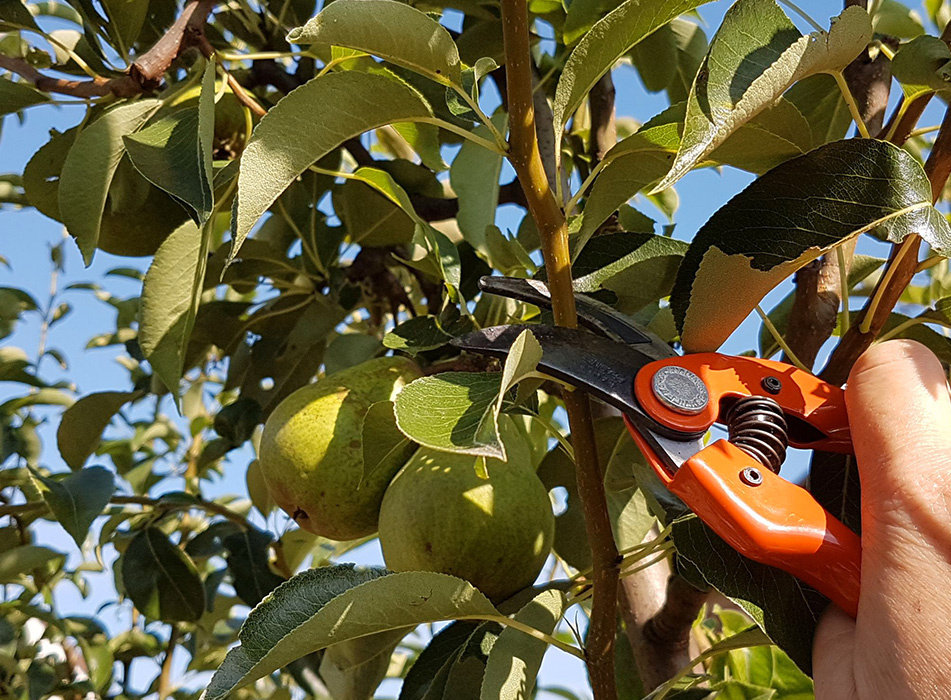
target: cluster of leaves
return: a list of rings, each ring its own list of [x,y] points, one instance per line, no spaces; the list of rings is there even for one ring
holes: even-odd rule
[[[0,9],[0,113],[22,116],[80,94],[83,84],[125,86],[97,91],[73,129],[53,133],[20,173],[0,176],[0,203],[34,209],[62,224],[72,240],[52,248],[53,278],[63,273],[64,246],[76,246],[86,264],[105,254],[148,259],[147,271],[133,260],[105,274],[140,284],[139,294],[121,299],[97,284],[75,284],[41,304],[24,289],[0,288],[0,339],[12,336],[21,317],[41,324],[43,342],[35,358],[11,344],[0,349],[0,376],[11,397],[0,405],[0,514],[10,521],[0,529],[0,694],[31,698],[93,691],[105,697],[172,696],[168,662],[138,690],[129,669],[135,660],[187,649],[188,673],[173,695],[192,698],[213,670],[207,697],[289,696],[291,686],[318,698],[367,699],[385,677],[404,679],[400,698],[529,698],[547,645],[580,654],[562,619],[570,606],[586,615],[590,591],[578,583],[591,561],[568,442],[559,426],[559,390],[536,372],[541,350],[527,333],[503,366],[460,355],[449,341],[471,329],[541,318],[532,305],[478,293],[477,278],[487,273],[544,278],[537,227],[526,215],[505,232],[496,227],[499,206],[523,203],[518,183],[500,184],[506,152],[507,103],[488,105],[487,83],[506,91],[499,4],[461,0],[446,5],[385,0],[279,0],[179,5],[161,0],[43,3],[2,0]],[[951,364],[951,342],[934,327],[951,327],[951,234],[918,159],[930,143],[919,133],[904,148],[871,139],[843,140],[853,119],[841,72],[860,54],[902,41],[892,63],[907,100],[947,91],[951,51],[895,0],[846,9],[826,30],[803,35],[774,0],[737,0],[709,42],[694,13],[703,0],[529,2],[537,37],[554,35],[554,51],[534,50],[539,140],[570,225],[575,291],[595,296],[685,350],[716,349],[776,285],[811,261],[865,234],[893,243],[920,234],[935,256],[906,291],[884,334],[921,340]],[[499,413],[516,415],[545,486],[567,490],[567,507],[558,517],[554,553],[569,574],[496,606],[466,582],[442,575],[361,570],[334,563],[361,542],[331,542],[292,528],[274,512],[253,453],[261,424],[284,397],[310,381],[391,351],[413,356],[431,375],[409,385],[394,404],[401,431],[422,445],[484,457],[505,457]],[[812,691],[808,674],[812,628],[826,601],[792,577],[741,558],[666,494],[613,417],[596,425],[614,534],[628,571],[674,544],[703,580],[738,601],[752,616],[722,611],[702,624],[713,645],[703,658],[707,675],[673,679],[653,697],[802,697]],[[89,347],[112,347],[129,376],[125,387],[77,396],[72,383],[45,381],[41,363],[68,361],[44,339],[71,310],[64,293],[90,293],[116,311],[115,328],[90,339]],[[619,142],[595,160],[588,93],[618,66],[633,65],[647,90],[666,94],[670,106],[637,127],[618,119]],[[672,238],[677,180],[700,167],[734,167],[759,175],[688,241]],[[85,593],[88,574],[110,570],[120,604],[134,609],[131,628],[118,635],[94,619],[56,614],[51,591],[68,580]],[[132,62],[173,35],[183,10],[211,13],[188,29],[201,38],[170,56],[164,78],[127,91]],[[885,260],[857,255],[841,291],[855,298],[872,295]],[[757,352],[775,356],[789,324],[792,294],[768,314]],[[249,502],[205,497],[225,469],[246,465]],[[83,552],[81,564],[36,539],[44,521],[57,521]],[[852,524],[853,493],[831,483],[816,486],[839,496],[837,514]],[[59,458],[39,440],[46,422],[55,424]],[[662,227],[630,201],[649,202],[670,219]],[[928,3],[932,23],[947,22],[942,3]],[[658,522],[665,535],[648,548],[640,543]],[[417,626],[453,620],[434,637]],[[630,698],[645,689],[625,678]]]

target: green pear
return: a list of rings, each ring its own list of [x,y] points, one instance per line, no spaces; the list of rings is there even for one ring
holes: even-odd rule
[[[278,405],[265,424],[259,455],[261,471],[270,497],[303,528],[315,534],[336,540],[349,540],[371,535],[376,531],[380,505],[384,492],[394,475],[407,460],[416,446],[406,441],[394,441],[394,447],[364,475],[363,425],[372,404],[393,400],[402,386],[420,376],[420,369],[410,360],[400,356],[371,360],[335,373],[294,392]],[[384,432],[389,440],[396,430],[394,416],[390,425],[380,425],[378,413],[374,412],[374,430]]]
[[[506,462],[487,458],[488,479],[482,478],[476,470],[478,457],[420,448],[398,473],[386,491],[380,511],[379,535],[386,566],[395,571],[431,571],[453,575],[467,580],[493,601],[503,600],[533,583],[545,562],[553,540],[554,518],[548,494],[532,467],[530,452],[507,416],[503,415],[500,421],[508,458]]]

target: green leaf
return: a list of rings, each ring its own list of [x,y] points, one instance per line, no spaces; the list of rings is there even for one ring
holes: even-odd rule
[[[171,543],[165,533],[155,527],[146,527],[135,535],[121,559],[122,582],[126,593],[138,610],[150,619],[167,622],[194,621],[200,618],[205,608],[205,595],[201,578],[191,559],[178,547]]]
[[[215,61],[209,60],[203,75],[198,107],[181,109],[133,134],[123,138],[124,144],[135,167],[145,178],[189,207],[193,213],[192,217],[200,227],[211,216],[214,205],[212,158],[214,127]]]
[[[447,626],[434,635],[429,644],[419,654],[403,680],[399,700],[422,700],[436,679],[438,673],[458,652],[478,625],[478,622],[458,621]]]
[[[727,544],[697,518],[693,517],[674,522],[672,536],[678,553],[696,566],[709,584],[741,604],[773,642],[785,651],[805,674],[811,673],[813,635],[819,617],[827,605],[826,599],[791,575],[777,569],[746,559]],[[758,630],[749,635],[763,634]]]
[[[290,43],[332,45],[361,50],[385,59],[390,62],[420,73],[433,80],[446,85],[461,85],[461,64],[455,43],[447,30],[426,14],[406,4],[392,0],[339,0],[328,5],[304,26],[292,30],[287,38]]]
[[[533,697],[536,677],[548,645],[542,640],[531,637],[509,626],[499,636],[489,654],[481,689],[481,700],[528,700]],[[546,590],[539,594],[515,615],[514,619],[546,634],[551,635],[562,616],[566,606],[565,594],[558,590]]]
[[[553,112],[554,134],[560,134],[571,115],[578,108],[593,85],[630,49],[647,36],[672,19],[703,4],[709,0],[654,0],[647,4],[640,0],[626,0],[623,4],[595,24],[570,54],[556,89]]]
[[[493,373],[449,372],[416,380],[403,388],[395,400],[396,423],[403,433],[419,444],[438,450],[483,456],[505,460],[505,450],[499,436],[495,407],[500,388],[501,375]]]
[[[49,96],[37,90],[26,82],[14,82],[5,78],[0,78],[0,116],[17,112],[34,105],[50,102]]]
[[[608,13],[617,8],[621,0],[574,0],[568,5],[562,29],[562,42],[567,46],[572,46],[588,32],[595,23]],[[647,41],[656,34],[656,32],[644,40]]]
[[[116,48],[121,52],[126,52],[133,46],[141,31],[149,12],[150,0],[101,0],[109,21],[104,25],[116,42]]]
[[[364,416],[362,430],[363,460],[363,483],[379,467],[405,462],[417,447],[396,427],[394,403],[390,401],[383,401],[372,404]]]
[[[497,423],[505,395],[519,382],[535,373],[538,364],[542,357],[542,348],[530,330],[525,329],[516,339],[511,346],[504,363],[499,394],[495,409]]]
[[[890,242],[900,242],[908,233],[919,233],[935,250],[951,252],[951,230],[943,217],[931,206],[931,186],[920,165],[910,154],[885,142],[867,139],[833,142],[774,168],[733,198],[713,215],[695,236],[680,267],[670,301],[685,347],[691,351],[712,350],[719,346],[774,286],[810,261],[859,234],[873,229]],[[788,232],[778,239],[776,231]]]
[[[392,122],[409,121],[427,121],[433,119],[430,107],[416,91],[398,79],[377,74],[347,71],[314,78],[279,101],[257,125],[242,155],[232,226],[232,247],[230,259],[234,258],[255,223],[285,189],[312,164],[349,138]],[[313,119],[315,113],[320,115],[318,122]]]
[[[232,578],[232,584],[238,597],[248,605],[253,607],[285,580],[270,569],[269,564],[270,546],[274,539],[270,534],[257,529],[244,529],[226,536],[221,542],[228,553],[226,559]]]
[[[250,613],[239,634],[240,645],[230,651],[208,686],[205,695],[206,700],[220,700],[230,693],[306,654],[342,642],[380,632],[450,619],[497,619],[501,615],[485,597],[464,580],[440,574],[417,572],[391,574],[380,570],[355,570],[351,564],[304,571],[280,586]]]
[[[114,174],[125,151],[123,137],[137,130],[161,105],[161,101],[147,99],[121,104],[112,108],[78,134],[63,165],[58,187],[58,208],[69,233],[75,238],[87,266],[91,263],[99,238],[101,222],[106,199]]]
[[[185,354],[199,305],[207,261],[208,233],[191,221],[187,221],[174,231],[160,246],[145,277],[140,307],[139,340],[140,347],[155,372],[178,400],[179,386],[184,367]]]
[[[924,28],[920,17],[917,11],[911,9],[903,3],[896,0],[883,0],[876,7],[872,20],[872,26],[875,34],[882,34],[903,39],[912,39],[924,34]]]
[[[64,412],[56,436],[58,449],[63,459],[69,467],[75,470],[81,469],[87,459],[99,445],[103,432],[117,412],[127,403],[138,397],[136,392],[97,392],[83,397]]]
[[[464,238],[476,250],[484,253],[486,249],[485,234],[486,228],[494,223],[499,195],[499,177],[501,172],[503,157],[470,141],[464,141],[450,168],[450,183],[458,199],[459,209],[456,219]],[[501,134],[506,131],[507,114],[499,113],[491,119]],[[480,126],[473,132],[487,138],[492,138],[486,126]]]
[[[678,267],[688,247],[684,242],[663,236],[651,234],[627,233],[600,235],[591,240],[575,260],[572,267],[575,278],[573,284],[576,292],[591,293],[603,289],[609,289],[619,297],[615,308],[629,312],[637,311],[648,303],[666,297],[672,288]]]
[[[921,36],[903,45],[896,54],[891,64],[893,76],[901,83],[906,99],[933,92],[947,93],[951,86],[951,51],[946,43],[937,37],[929,36]]]
[[[385,347],[406,352],[412,355],[441,347],[449,343],[454,338],[441,327],[438,317],[431,315],[413,317],[401,323],[385,335],[382,343]]]
[[[86,539],[93,521],[102,513],[116,490],[113,472],[99,466],[93,466],[74,472],[61,479],[57,479],[34,474],[40,485],[40,490],[53,515],[81,549]]]
[[[57,565],[65,560],[65,554],[46,547],[34,545],[22,545],[0,552],[0,584],[22,584],[22,576],[31,575],[34,570],[42,569],[51,565]]]
[[[0,0],[0,28],[7,30],[14,30],[20,27],[27,27],[38,30],[35,20],[27,7],[19,0]]]
[[[834,77],[828,74],[817,74],[799,81],[784,94],[783,99],[793,104],[809,124],[812,137],[812,146],[817,147],[829,142],[845,138],[852,122],[852,118],[844,98]]]
[[[357,332],[355,333],[346,333],[339,335],[330,342],[324,357],[325,373],[330,375],[336,372],[361,363],[382,354],[384,345],[376,337]]]
[[[372,698],[381,681],[386,677],[392,653],[402,639],[412,629],[404,628],[363,637],[332,645],[324,651],[320,664],[320,676],[334,700],[365,700]]]
[[[849,7],[834,21],[829,31],[802,36],[774,0],[739,0],[728,11],[713,41],[693,86],[688,101],[682,144],[669,173],[654,189],[660,191],[675,183],[739,127],[775,101],[784,91],[798,80],[817,73],[842,71],[866,46],[873,36],[868,13],[860,7]]]

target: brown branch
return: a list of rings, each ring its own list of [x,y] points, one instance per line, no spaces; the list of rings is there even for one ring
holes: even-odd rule
[[[615,109],[615,89],[610,70],[595,83],[588,96],[590,117],[591,121],[588,153],[591,159],[591,168],[593,168],[603,159],[605,155],[617,142],[616,114]]]
[[[169,638],[158,681],[157,694],[158,692],[158,700],[166,700],[172,693],[171,680],[172,663],[175,649],[178,643],[180,631],[177,625],[172,624]]]
[[[218,0],[193,0],[164,35],[150,50],[135,61],[130,68],[129,74],[109,79],[99,77],[89,80],[77,80],[52,77],[38,71],[24,60],[0,55],[0,67],[23,77],[41,91],[68,95],[85,99],[110,95],[122,98],[153,91],[159,87],[161,78],[175,60],[183,51],[196,43],[199,37],[203,37],[204,23]]]
[[[644,693],[649,693],[670,679],[698,655],[699,651],[691,634],[692,625],[707,598],[707,593],[694,588],[681,577],[671,573],[669,561],[665,559],[620,580],[619,603],[626,634],[631,645]],[[648,539],[656,536],[656,529],[647,535]]]
[[[796,276],[796,291],[787,326],[786,342],[806,367],[812,366],[821,347],[834,331],[841,302],[841,286],[838,254],[829,254],[799,271]],[[878,51],[874,58],[867,48],[845,68],[843,73],[850,90],[859,108],[859,113],[869,132],[875,134],[882,132],[891,83],[891,63],[883,53]],[[848,268],[851,264],[855,246],[855,241],[844,244],[844,257]],[[846,0],[844,5],[866,8],[868,0]]]
[[[531,74],[532,70],[526,3],[522,0],[502,0],[503,43],[506,57],[507,94],[510,119],[509,159],[524,190],[529,211],[537,226],[548,276],[555,323],[566,327],[577,327],[577,315],[573,294],[566,220],[549,183],[541,158],[536,132]],[[585,653],[587,668],[595,700],[616,700],[617,692],[614,671],[615,615],[617,601],[619,558],[609,518],[602,474],[598,461],[589,401],[582,392],[567,392],[564,397],[576,460],[576,477],[592,554],[593,601]]]
[[[893,246],[889,261],[875,291],[869,298],[858,322],[854,323],[835,349],[821,376],[824,380],[834,384],[844,384],[855,361],[873,342],[883,328],[906,287],[911,281],[916,271],[921,240],[917,234],[911,234],[900,244]],[[951,107],[946,112],[931,151],[925,165],[925,170],[931,184],[933,201],[938,201],[951,173]],[[861,330],[868,317],[868,326],[866,331]]]

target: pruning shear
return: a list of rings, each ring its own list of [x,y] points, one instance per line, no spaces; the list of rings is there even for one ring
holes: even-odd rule
[[[662,483],[735,550],[750,559],[785,571],[817,589],[854,618],[857,613],[860,583],[861,538],[823,508],[807,490],[778,476],[788,446],[852,454],[852,443],[843,390],[789,364],[763,359],[708,353],[679,355],[667,344],[605,304],[576,293],[579,322],[585,329],[538,324],[491,326],[454,339],[454,346],[475,353],[504,359],[521,332],[530,329],[543,351],[537,370],[586,392],[619,409],[634,440]],[[482,277],[479,287],[485,292],[551,308],[549,288],[541,281],[501,277]],[[705,445],[702,437],[716,422],[726,427],[730,436]]]

